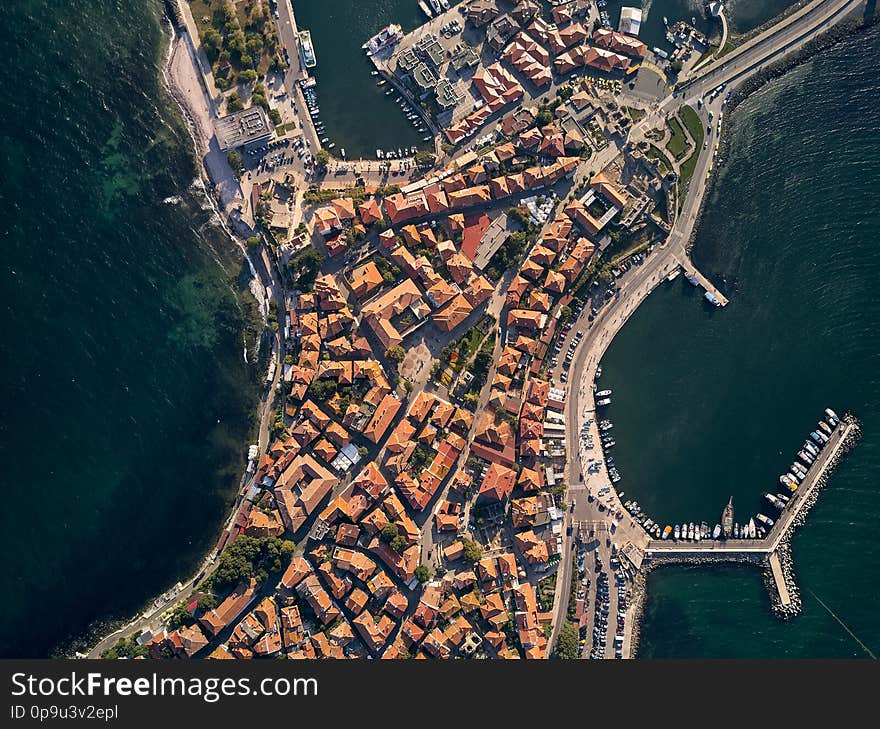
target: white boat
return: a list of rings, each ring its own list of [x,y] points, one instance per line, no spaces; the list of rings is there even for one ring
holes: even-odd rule
[[[839,423],[839,418],[835,412],[831,408],[826,408],[825,413],[832,421],[835,426]]]
[[[750,519],[748,526],[748,537],[752,539],[756,538],[756,527],[754,519]]]
[[[770,518],[761,513],[756,514],[756,518],[764,524],[769,527],[773,525],[774,521]]]
[[[604,398],[597,401],[597,406],[607,406],[611,404],[611,399],[609,398]]]
[[[610,389],[606,389],[608,390],[603,390],[596,393],[596,397],[598,398],[602,398],[610,396],[614,392]]]
[[[720,524],[716,524],[713,531],[713,539],[719,539],[721,535],[722,530]]]
[[[677,540],[680,538],[681,531],[680,529],[680,525],[676,524],[674,527],[674,539]]]
[[[442,9],[439,0],[428,0],[429,3],[432,10],[435,15],[441,15]]]
[[[381,160],[383,157],[383,151],[380,149],[376,149],[376,157]]]
[[[824,421],[820,420],[818,423],[819,427],[823,430],[829,435],[833,434],[833,431],[831,427]]]

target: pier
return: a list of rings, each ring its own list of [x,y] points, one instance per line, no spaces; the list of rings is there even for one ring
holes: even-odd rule
[[[728,305],[728,300],[720,290],[691,263],[689,259],[684,259],[681,263],[683,271],[686,277],[693,285],[702,287],[705,291],[705,296],[708,301],[718,307],[722,307]]]
[[[859,435],[859,423],[850,416],[845,416],[837,426],[783,511],[779,515],[766,537],[762,539],[731,539],[694,541],[650,540],[645,550],[645,561],[652,566],[665,563],[698,562],[754,562],[769,567],[771,580],[777,594],[778,604],[784,614],[792,614],[797,590],[791,573],[788,547],[792,529],[803,523],[806,513],[815,502],[819,490],[826,482],[831,471]]]

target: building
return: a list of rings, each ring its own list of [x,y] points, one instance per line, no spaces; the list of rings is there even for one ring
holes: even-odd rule
[[[620,17],[618,30],[622,33],[634,36],[638,36],[642,19],[642,9],[633,7],[622,7]]]
[[[256,106],[232,113],[214,120],[215,133],[218,141],[219,148],[224,151],[236,148],[246,144],[266,140],[271,137],[272,128],[266,113],[262,107]]]

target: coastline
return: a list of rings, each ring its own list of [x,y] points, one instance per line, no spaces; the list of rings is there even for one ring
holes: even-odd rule
[[[769,65],[748,78],[734,89],[727,104],[727,123],[721,128],[715,174],[710,179],[695,217],[695,222],[685,248],[689,256],[693,254],[695,241],[703,222],[703,217],[720,170],[727,162],[730,151],[732,128],[730,117],[737,107],[768,84],[814,58],[818,54],[835,46],[851,37],[859,35],[880,22],[880,15],[876,14],[872,18],[853,17],[834,25],[792,54]],[[778,550],[786,585],[795,598],[789,609],[780,605],[767,561],[757,562],[750,560],[713,560],[709,558],[696,558],[645,564],[639,569],[633,581],[630,650],[626,657],[633,659],[637,657],[647,596],[647,574],[663,565],[677,563],[695,567],[708,562],[729,562],[740,561],[762,567],[764,582],[769,591],[771,611],[782,620],[788,620],[800,612],[800,594],[794,579],[794,567],[791,555],[791,544],[796,528],[804,524],[806,515],[816,502],[820,491],[824,488],[839,462],[860,438],[860,430],[856,419],[855,435],[828,469],[804,510],[791,524],[780,542]],[[790,12],[802,5],[792,6]]]
[[[198,103],[198,99],[205,101],[204,90],[187,40],[165,12],[159,21],[165,27],[167,43],[160,71],[161,85],[175,105],[183,121],[193,146],[191,151],[198,174],[194,184],[213,210],[215,220],[240,252],[250,271],[248,288],[257,306],[264,327],[267,321],[269,293],[248,253],[246,244],[227,224],[223,214],[223,202],[214,186],[210,170],[205,159],[210,154],[213,135],[207,103]],[[85,631],[85,635],[69,640],[58,653],[63,656],[90,657],[102,645],[119,638],[141,621],[171,607],[175,599],[184,592],[195,587],[215,560],[216,546],[212,546],[186,581],[178,580],[163,593],[149,597],[140,610],[132,617],[97,621]],[[220,533],[228,529],[240,504],[240,496],[248,474],[243,468],[227,513],[222,520]],[[258,400],[254,429],[258,430],[263,411],[272,400]],[[262,331],[257,333],[252,346],[254,365],[262,346]],[[247,331],[242,331],[246,362],[248,351]],[[82,647],[85,653],[77,652],[77,647]],[[155,605],[160,599],[162,603],[157,609]],[[236,290],[236,297],[244,293]],[[234,278],[231,271],[226,273]]]

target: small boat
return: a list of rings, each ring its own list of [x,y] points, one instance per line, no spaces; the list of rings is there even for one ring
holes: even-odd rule
[[[674,527],[674,538],[675,540],[679,540],[680,536],[680,525],[676,524]]]
[[[330,149],[332,149],[336,146],[335,143],[330,143],[327,147],[328,151]]]
[[[373,70],[370,72],[371,76],[378,76],[378,70]],[[363,47],[367,46],[366,45],[362,46]]]
[[[740,538],[740,527],[738,523],[734,525],[733,535],[736,539]]]
[[[670,525],[666,525],[662,533],[662,537],[660,537],[664,540],[667,540],[672,532],[672,528]]]
[[[601,364],[597,366],[595,377],[597,380],[602,374],[602,368]]]
[[[810,433],[810,437],[813,438],[814,442],[818,444],[823,445],[824,444],[819,433],[815,431],[814,431]]]
[[[823,430],[829,435],[833,434],[833,431],[831,427],[824,421],[820,420],[818,423],[819,427]]]
[[[801,480],[802,480],[798,474],[791,472],[789,472],[785,475],[788,475],[796,484],[800,484]]]
[[[688,538],[689,540],[693,540],[695,535],[695,528],[694,523],[689,523],[688,526]]]
[[[616,445],[616,441],[612,439],[607,441],[603,441],[603,446],[605,449],[609,449],[615,446]]]
[[[378,81],[376,85],[379,87],[383,86],[388,82],[384,79],[382,79]]]
[[[388,96],[389,96],[393,93],[393,89],[390,88],[385,91],[385,95]]]
[[[721,535],[722,530],[720,524],[716,524],[712,533],[713,539],[719,539]]]
[[[752,539],[756,538],[756,527],[754,519],[750,519],[748,526],[748,537]]]
[[[807,453],[803,449],[797,454],[803,463],[809,467],[814,462],[814,458]]]
[[[789,496],[781,493],[777,493],[776,496],[783,504],[787,504],[790,500]]]
[[[702,537],[700,527],[696,525],[694,533],[694,538],[696,542],[700,542]]]
[[[611,399],[609,398],[604,398],[597,401],[597,406],[603,407],[607,406],[611,404]]]
[[[598,398],[602,398],[607,397],[613,394],[613,391],[610,389],[606,389],[608,390],[603,390],[596,393],[596,397]]]
[[[839,422],[839,418],[835,412],[831,408],[826,408],[825,413],[832,422],[835,427]]]
[[[702,538],[708,538],[710,535],[710,531],[707,522],[702,522],[700,526]]]
[[[775,521],[761,513],[756,514],[756,518],[764,524],[769,527],[774,524]]]
[[[785,507],[785,504],[777,497],[769,493],[765,493],[764,495],[768,502],[772,505],[781,510]]]
[[[818,430],[816,431],[815,431],[821,440],[822,444],[823,445],[827,443],[830,439],[826,434],[819,430]]]
[[[346,157],[346,153],[344,148],[341,148],[340,152],[341,156],[344,159]]]
[[[376,151],[376,155],[377,159],[382,159],[383,157],[383,152],[381,149],[377,149]]]
[[[423,138],[424,143],[425,142],[427,142],[431,140],[431,137],[429,136],[427,136]]]

